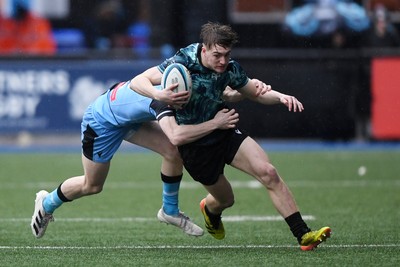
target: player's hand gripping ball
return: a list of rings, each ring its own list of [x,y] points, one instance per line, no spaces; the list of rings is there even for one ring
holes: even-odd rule
[[[190,73],[188,69],[183,65],[179,63],[173,63],[167,67],[163,73],[161,83],[162,88],[166,88],[172,85],[173,84],[178,84],[178,87],[175,88],[174,91],[176,93],[187,91],[191,92],[192,88],[192,81]]]

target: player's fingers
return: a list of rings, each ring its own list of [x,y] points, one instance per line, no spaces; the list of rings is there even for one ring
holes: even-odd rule
[[[181,92],[173,92],[173,95],[176,97],[187,97],[191,94],[187,91],[183,91]]]
[[[291,111],[292,110],[293,102],[291,97],[288,97],[286,100],[286,106],[287,106],[289,111]]]
[[[296,112],[297,112],[297,99],[295,97],[291,97],[292,101],[293,111]]]
[[[289,111],[297,112],[299,109],[299,108],[298,104],[300,103],[295,97],[291,96],[288,99],[288,107]]]
[[[263,95],[269,91],[271,91],[272,87],[271,86],[264,83],[261,84],[255,87],[258,89],[256,94],[257,96],[259,95]]]
[[[173,93],[172,95],[172,98],[176,100],[188,100],[190,96],[187,92],[181,92],[177,93]]]
[[[232,116],[230,117],[234,118],[238,118],[239,117],[239,113],[237,113],[236,111],[230,115]]]
[[[232,123],[228,125],[228,127],[229,129],[236,128],[236,124],[234,123]]]
[[[261,92],[261,95],[263,95],[269,91],[271,90],[271,86],[270,85],[266,85],[264,82],[263,84]]]
[[[295,106],[295,112],[297,111],[301,112],[305,109],[304,108],[301,102],[295,98],[295,104],[294,102]]]
[[[168,87],[164,88],[166,90],[172,91],[178,87],[179,85],[177,82],[176,84],[172,84]]]
[[[304,109],[304,107],[302,103],[300,102],[298,102],[298,108],[299,112],[302,112]]]

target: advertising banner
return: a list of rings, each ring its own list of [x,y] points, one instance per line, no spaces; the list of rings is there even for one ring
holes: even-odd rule
[[[400,58],[377,58],[372,61],[371,73],[373,102],[372,103],[372,134],[375,139],[388,140],[396,140],[400,139],[400,75],[399,77],[400,69]]]
[[[104,92],[115,82],[128,80],[155,63],[145,62],[93,61],[57,61],[39,62],[29,60],[25,62],[18,61],[14,62],[6,61],[0,62],[0,133],[10,133],[22,131],[45,133],[52,133],[60,131],[79,132],[82,115],[89,104],[98,96]]]

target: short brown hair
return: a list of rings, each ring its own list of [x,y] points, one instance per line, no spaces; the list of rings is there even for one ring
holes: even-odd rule
[[[201,30],[200,37],[204,45],[206,45],[208,48],[212,46],[217,44],[223,47],[231,47],[238,42],[238,34],[228,25],[223,25],[219,23],[213,22],[208,22],[202,26]]]

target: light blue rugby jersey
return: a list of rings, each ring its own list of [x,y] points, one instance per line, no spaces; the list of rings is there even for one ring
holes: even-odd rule
[[[160,110],[153,110],[162,107],[153,108],[152,102],[154,102],[152,99],[141,95],[135,92],[129,88],[129,81],[128,81],[117,84],[113,89],[108,91],[96,99],[92,106],[93,106],[92,113],[97,122],[107,127],[121,127],[128,126],[132,124],[141,123],[154,120],[159,119],[158,114]],[[168,108],[169,115],[173,117],[173,110]],[[161,105],[165,108],[165,104]]]
[[[246,85],[248,81],[248,77],[240,65],[235,60],[230,60],[227,69],[224,73],[219,74],[205,67],[201,64],[200,57],[202,43],[195,43],[181,49],[172,57],[166,60],[157,67],[162,73],[167,66],[173,63],[181,63],[190,71],[192,80],[192,94],[190,99],[183,109],[176,110],[176,119],[179,124],[198,124],[209,120],[213,118],[217,112],[225,107],[225,103],[222,98],[224,89],[228,86],[234,89],[238,89]]]

